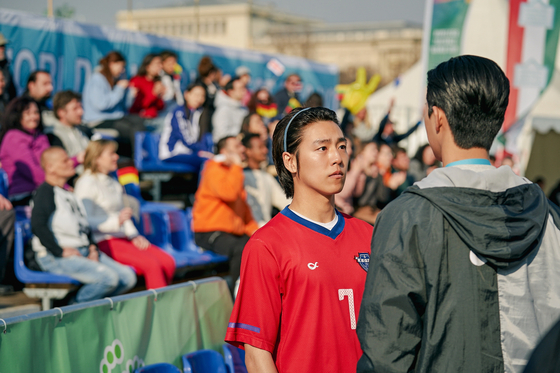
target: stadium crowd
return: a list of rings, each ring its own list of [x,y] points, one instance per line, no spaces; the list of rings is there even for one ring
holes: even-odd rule
[[[172,256],[140,234],[135,224],[138,201],[126,193],[114,174],[120,166],[130,167],[134,158],[137,132],[159,133],[158,156],[163,163],[191,165],[198,177],[192,210],[192,230],[198,247],[227,257],[229,261],[230,290],[234,295],[236,281],[240,275],[243,250],[251,236],[292,202],[280,185],[272,154],[274,131],[282,119],[305,108],[322,107],[322,97],[316,92],[305,98],[301,98],[302,80],[297,73],[287,73],[281,90],[273,93],[261,87],[251,91],[251,70],[238,65],[233,76],[226,75],[207,55],[200,60],[197,78],[191,82],[183,82],[177,54],[170,50],[145,55],[135,76],[129,79],[126,73],[126,57],[117,50],[107,53],[84,85],[83,92],[63,91],[54,93],[50,71],[37,70],[30,73],[24,93],[17,97],[3,43],[0,48],[0,165],[10,181],[7,196],[0,196],[0,295],[12,292],[14,278],[5,278],[6,269],[13,266],[14,225],[17,210],[30,218],[33,236],[30,256],[39,270],[72,277],[83,284],[69,302],[83,302],[123,293],[135,287],[139,275],[144,277],[146,289],[168,286],[174,280],[176,264]],[[340,109],[337,122],[345,140],[349,166],[343,189],[333,196],[337,210],[373,225],[384,208],[411,187],[442,166],[430,145],[424,143],[411,159],[402,143],[420,127],[422,122],[410,123],[407,133],[398,134],[391,119],[392,101],[379,125],[372,125],[364,103],[352,113],[347,109]],[[512,161],[506,157],[501,164]]]
[[[225,75],[207,55],[200,60],[197,79],[188,84],[183,82],[177,54],[171,51],[147,54],[134,77],[127,78],[125,56],[118,51],[111,51],[104,56],[84,86],[83,92],[61,91],[55,94],[51,74],[45,70],[31,71],[23,95],[17,96],[10,70],[4,43],[0,48],[0,109],[1,113],[0,162],[8,177],[9,187],[6,198],[0,196],[2,241],[0,248],[0,282],[10,262],[15,208],[31,214],[36,269],[69,275],[86,284],[103,280],[79,275],[62,264],[74,255],[103,265],[99,258],[112,258],[118,263],[130,266],[145,277],[147,288],[169,285],[173,278],[174,266],[170,256],[143,238],[134,226],[130,198],[112,175],[120,165],[131,166],[136,132],[152,131],[160,134],[158,157],[165,163],[189,164],[202,173],[194,198],[192,227],[197,245],[230,258],[231,287],[238,277],[242,251],[249,237],[289,203],[276,178],[271,155],[272,134],[279,120],[296,107],[322,107],[322,97],[314,92],[304,101],[300,96],[303,81],[297,73],[287,74],[282,88],[273,94],[263,87],[250,91],[251,71],[245,66],[236,67],[234,76]],[[350,141],[351,166],[345,188],[335,199],[338,209],[373,224],[379,211],[406,188],[438,166],[427,144],[412,161],[398,143],[412,133],[419,124],[402,136],[395,133],[388,112],[372,137],[354,129],[355,123],[368,118],[364,106],[354,120],[347,110],[340,114],[345,134]],[[49,218],[70,213],[58,195],[73,199],[78,207],[71,212],[86,217],[75,231],[64,225],[57,226]],[[69,159],[67,163],[51,160],[49,149],[63,150]],[[84,297],[80,292],[75,300],[89,300],[111,293],[107,291]],[[75,235],[74,247],[61,245],[67,235]],[[72,170],[52,170],[52,164],[71,164]],[[56,180],[65,182],[50,183],[49,173],[63,172]],[[0,292],[10,292],[12,284],[2,282]],[[54,158],[64,157],[60,151],[53,151]]]

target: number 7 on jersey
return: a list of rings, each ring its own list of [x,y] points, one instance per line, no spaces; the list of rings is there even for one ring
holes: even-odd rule
[[[353,289],[339,289],[338,291],[339,301],[342,301],[346,295],[348,298],[349,307],[350,321],[351,329],[354,330],[356,329],[356,320],[354,302]]]

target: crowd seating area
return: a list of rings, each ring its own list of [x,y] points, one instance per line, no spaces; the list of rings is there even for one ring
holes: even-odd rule
[[[191,207],[183,211],[165,203],[147,202],[141,198],[138,184],[128,184],[124,186],[130,194],[139,198],[140,203],[140,220],[135,222],[139,232],[143,235],[153,244],[159,247],[168,253],[175,259],[176,265],[175,277],[180,278],[191,271],[212,269],[218,265],[229,262],[227,257],[204,250],[196,245],[191,227],[192,219]],[[62,299],[67,296],[69,292],[80,286],[79,282],[69,277],[35,270],[28,268],[26,264],[26,250],[31,250],[29,243],[32,238],[30,221],[22,209],[18,209],[17,219],[15,226],[14,260],[16,278],[25,285],[24,292],[29,297],[42,299],[42,309],[46,310],[51,308],[53,299]],[[7,179],[4,171],[0,169],[0,191],[4,194],[7,189]]]

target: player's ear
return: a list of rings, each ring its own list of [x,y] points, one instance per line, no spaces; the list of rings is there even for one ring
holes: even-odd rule
[[[284,151],[283,155],[283,159],[284,165],[289,172],[292,173],[297,173],[297,161],[295,155]]]
[[[433,109],[433,113],[436,117],[435,125],[435,129],[436,133],[440,133],[444,127],[449,130],[449,125],[446,114],[445,113],[442,109],[434,105]]]

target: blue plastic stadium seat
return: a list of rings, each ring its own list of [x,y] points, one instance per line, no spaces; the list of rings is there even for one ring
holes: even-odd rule
[[[3,197],[8,198],[8,195],[9,181],[7,173],[2,169],[0,169],[0,193]]]
[[[139,368],[134,371],[134,373],[181,373],[180,369],[179,369],[173,365],[168,363],[159,363],[157,364],[153,364],[143,367]]]
[[[223,347],[224,358],[226,366],[228,367],[229,373],[247,373],[247,369],[245,363],[245,351],[239,348],[233,346],[229,344],[225,344],[221,347]]]
[[[170,226],[171,238],[171,243],[176,250],[183,252],[190,252],[197,253],[204,256],[205,260],[215,264],[228,262],[229,260],[226,256],[220,255],[210,251],[204,250],[196,245],[192,228],[192,208],[188,208],[184,211],[167,211]]]
[[[179,163],[170,163],[164,162],[159,159],[159,145],[160,135],[156,133],[140,132],[135,133],[135,140],[134,159],[136,167],[140,172],[166,172],[189,173],[199,173],[199,168],[192,165]]]
[[[177,270],[177,275],[181,275],[181,269],[188,269],[195,267],[204,266],[213,262],[202,254],[191,252],[181,252],[176,250],[171,243],[169,224],[168,219],[166,214],[159,211],[143,211],[141,214],[141,232],[151,243],[161,248],[173,257],[175,261]]]
[[[199,350],[182,356],[183,364],[183,373],[228,373],[222,357],[219,353],[213,350]]]
[[[32,238],[31,227],[29,219],[15,222],[14,260],[15,262],[15,273],[18,280],[25,284],[33,283],[48,284],[65,284],[78,285],[81,283],[67,276],[53,274],[45,272],[32,271],[25,266],[24,259],[24,250],[26,242]]]

